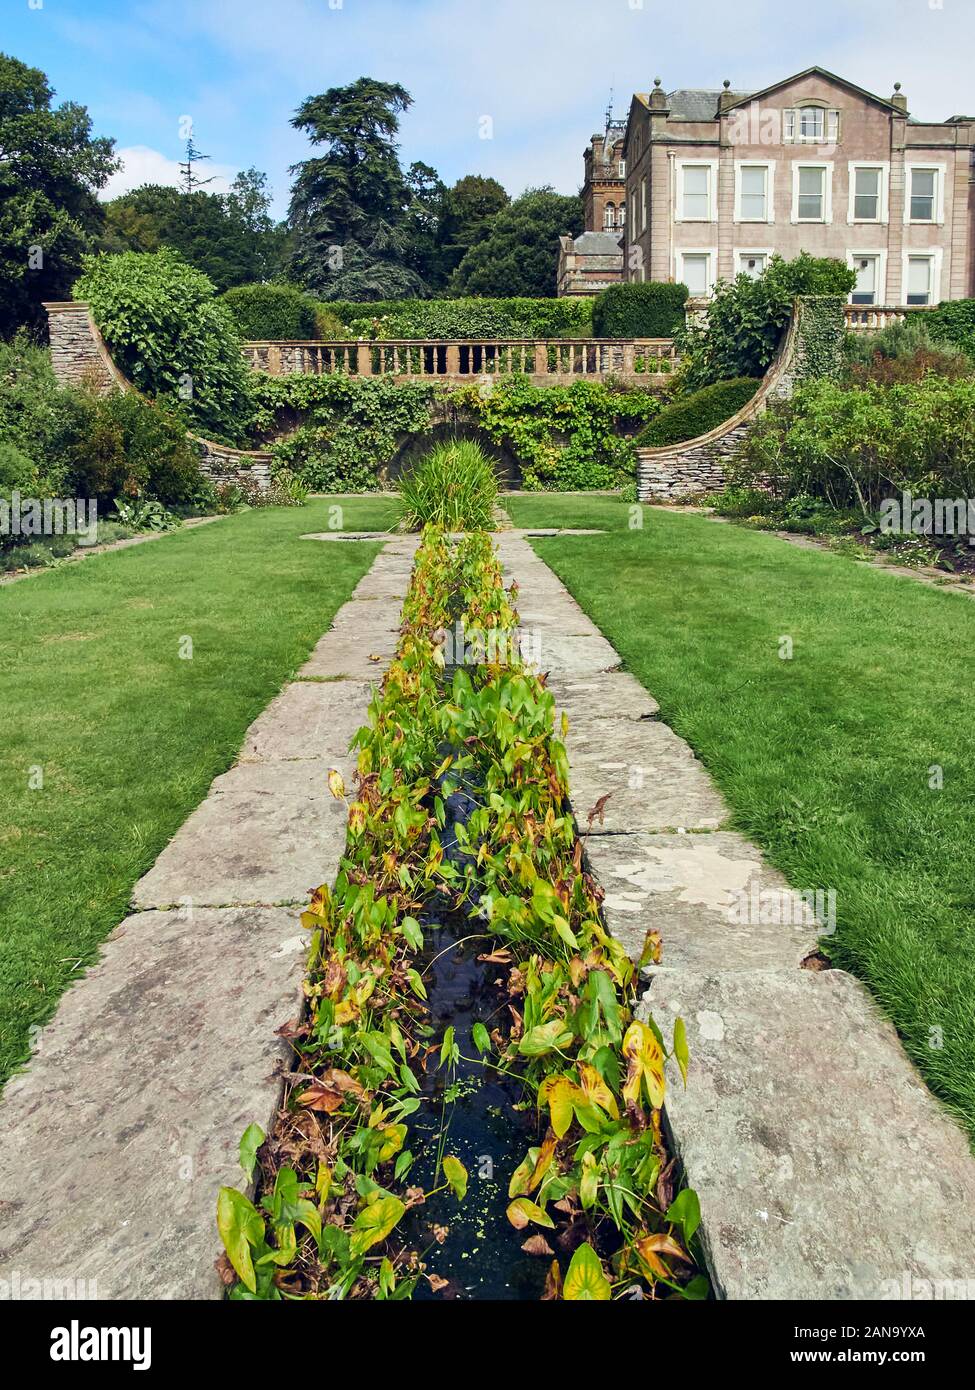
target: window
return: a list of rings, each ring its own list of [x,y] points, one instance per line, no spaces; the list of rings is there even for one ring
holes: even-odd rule
[[[920,256],[908,255],[906,286],[907,291],[906,300],[908,305],[929,305],[932,301],[934,258],[930,256]]]
[[[678,279],[687,286],[690,298],[703,298],[710,294],[712,287],[711,271],[712,251],[691,251],[678,253]]]
[[[620,229],[625,229],[625,220],[626,206],[625,202],[621,202],[618,210],[617,225]]]
[[[932,222],[938,220],[938,171],[933,168],[912,167],[910,171],[910,193],[909,212],[910,220]]]
[[[888,217],[889,163],[862,164],[850,162],[849,167],[849,190],[848,223],[870,222],[887,223]]]
[[[682,220],[709,221],[710,205],[710,166],[685,166],[683,170],[683,192],[681,210]]]
[[[630,239],[635,241],[637,233],[636,222],[636,200],[633,196],[630,201]]]
[[[796,165],[795,170],[794,209],[794,221],[823,222],[830,220],[828,200],[828,168],[822,165]]]
[[[620,178],[625,178],[626,174],[626,159],[620,159],[618,165],[618,174]]]
[[[611,201],[606,203],[603,216],[603,229],[610,230],[616,226],[616,205]]]
[[[772,165],[742,164],[737,167],[737,207],[736,220],[744,221],[767,222],[773,220],[770,211],[770,173]]]
[[[783,140],[787,143],[825,143],[834,144],[838,143],[839,125],[839,111],[816,106],[799,107],[783,111]]]
[[[876,305],[878,301],[880,256],[876,253],[854,254],[851,259],[857,276],[856,285],[851,295],[851,303],[855,305]]]
[[[647,227],[647,181],[644,177],[641,181],[641,226],[644,231]]]
[[[881,199],[881,182],[882,170],[878,168],[861,168],[855,169],[854,206],[854,219],[860,221],[880,221]]]
[[[737,273],[746,275],[753,279],[758,279],[767,268],[769,253],[764,251],[740,251],[737,257]]]

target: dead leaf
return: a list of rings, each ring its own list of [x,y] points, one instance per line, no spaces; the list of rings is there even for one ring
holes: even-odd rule
[[[562,1284],[561,1270],[557,1259],[553,1259],[551,1266],[547,1273],[543,1292],[541,1297],[543,1301],[556,1301],[561,1298]]]
[[[221,1283],[228,1287],[236,1281],[237,1277],[236,1273],[226,1253],[222,1253],[214,1263],[214,1267],[220,1279]]]
[[[604,814],[606,805],[612,794],[608,793],[598,799],[594,806],[589,811],[587,817],[587,824],[591,828],[597,817],[601,827],[604,823]]]
[[[437,1293],[449,1287],[450,1281],[435,1274],[425,1274],[427,1279],[433,1292]]]
[[[443,1245],[449,1234],[449,1227],[441,1225],[433,1225],[432,1230],[434,1238],[438,1244]]]
[[[526,1253],[537,1256],[553,1256],[554,1252],[543,1235],[537,1234],[530,1237],[521,1245],[521,1249]]]

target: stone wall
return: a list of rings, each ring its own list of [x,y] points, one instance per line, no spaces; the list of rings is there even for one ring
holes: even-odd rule
[[[52,365],[57,380],[64,386],[86,386],[104,395],[114,389],[129,391],[137,390],[116,367],[86,303],[52,302],[45,305],[48,317]],[[201,472],[215,483],[237,483],[265,489],[269,486],[272,456],[268,452],[238,450],[190,433],[189,438],[199,447]]]
[[[734,415],[710,432],[695,439],[674,445],[638,449],[637,481],[639,498],[643,501],[669,501],[697,496],[720,490],[725,486],[727,464],[756,418],[764,411],[771,400],[791,398],[798,369],[797,356],[801,358],[800,331],[802,313],[801,301],[795,308],[786,334],[775,360],[755,396]]]

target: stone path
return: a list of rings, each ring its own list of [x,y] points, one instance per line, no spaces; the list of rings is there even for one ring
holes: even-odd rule
[[[0,1278],[95,1280],[98,1296],[117,1299],[219,1297],[222,1291],[213,1267],[221,1248],[214,1223],[218,1186],[240,1182],[236,1145],[253,1120],[268,1128],[280,1097],[279,1067],[289,1054],[274,1031],[298,1011],[308,938],[297,920],[312,888],[334,878],[345,841],[345,811],[326,789],[328,768],[339,767],[349,782],[354,766],[347,745],[365,717],[370,692],[392,654],[415,547],[413,538],[397,538],[386,545],[302,670],[251,727],[236,765],[219,779],[134,891],[134,911],[108,939],[99,964],[68,991],[25,1073],[11,1080],[0,1103]]]
[[[669,1077],[668,1119],[677,1151],[703,1206],[702,1239],[718,1295],[733,1299],[931,1297],[930,1284],[952,1281],[975,1297],[975,1166],[965,1136],[937,1105],[863,987],[843,971],[800,968],[816,947],[819,929],[813,914],[745,838],[727,829],[728,809],[694,753],[658,717],[657,704],[632,675],[619,670],[620,658],[518,531],[498,538],[507,573],[518,581],[521,624],[540,640],[540,666],[568,719],[571,801],[582,826],[600,797],[610,796],[587,838],[587,857],[604,888],[607,925],[638,956],[649,927],[661,931],[665,949],[645,1001],[669,1038],[675,1016],[686,1018],[692,1067],[686,1093],[675,1067]],[[762,924],[755,912],[729,914],[739,893],[773,905],[794,925]]]

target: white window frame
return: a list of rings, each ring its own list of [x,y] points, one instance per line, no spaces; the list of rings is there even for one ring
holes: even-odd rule
[[[626,177],[626,160],[621,158],[618,162],[618,176],[622,179]]]
[[[774,248],[768,247],[733,247],[733,278],[737,278],[738,274],[747,273],[740,268],[741,259],[752,256],[764,256],[766,260],[766,269],[775,252]]]
[[[905,185],[904,218],[905,225],[930,226],[943,225],[945,218],[944,210],[945,202],[946,165],[942,163],[912,163],[905,163]],[[935,215],[933,219],[915,219],[911,217],[913,174],[915,170],[920,171],[934,171],[936,175],[935,182]]]
[[[641,181],[641,229],[646,232],[648,221],[647,177],[643,177]]]
[[[809,146],[838,144],[840,136],[841,112],[838,108],[831,108],[817,100],[808,100],[793,107],[785,108],[782,113],[782,137],[783,143]],[[819,110],[823,111],[823,136],[806,136],[801,134],[801,113],[804,109]]]
[[[637,227],[636,225],[637,213],[636,189],[635,184],[632,193],[626,200],[630,215],[630,219],[629,238],[631,242],[635,242],[637,237]]]
[[[942,290],[943,247],[927,247],[903,250],[901,303],[907,307],[909,264],[912,259],[927,259],[932,262],[932,271],[930,279],[930,298],[929,307],[935,307],[944,297]]]
[[[855,306],[864,308],[884,306],[887,302],[887,275],[888,253],[886,248],[865,249],[847,250],[847,264],[852,271],[857,269],[855,262],[861,258],[874,258],[878,261],[877,272],[877,296],[874,306]],[[854,287],[848,298],[848,303],[853,304]]]
[[[797,160],[792,163],[792,196],[791,223],[801,225],[828,225],[832,223],[833,217],[832,191],[833,187],[833,162],[828,160],[808,161]],[[826,174],[824,181],[823,216],[819,218],[800,218],[798,214],[800,178],[800,169],[813,168],[825,170]]]
[[[734,192],[734,223],[772,224],[775,220],[774,193],[776,162],[763,160],[736,160],[734,166],[735,187]],[[766,217],[762,219],[745,218],[742,214],[742,169],[758,167],[766,169]]]
[[[889,220],[889,199],[890,161],[876,161],[862,160],[849,162],[848,167],[849,188],[848,211],[848,225],[874,225],[887,224]],[[879,170],[881,174],[878,201],[878,210],[879,214],[877,218],[859,218],[855,216],[856,176],[858,170]]]
[[[717,221],[717,196],[718,160],[689,159],[685,160],[677,159],[676,164],[676,207],[674,211],[674,222],[679,223],[711,223]],[[708,181],[708,215],[704,218],[687,218],[683,216],[684,186],[684,172],[687,167],[696,168],[706,168],[710,171]]]
[[[687,284],[683,273],[683,263],[686,256],[707,256],[706,287],[705,297],[709,298],[713,295],[717,280],[717,265],[718,249],[715,245],[710,247],[684,247],[676,248],[674,254],[675,282]]]

